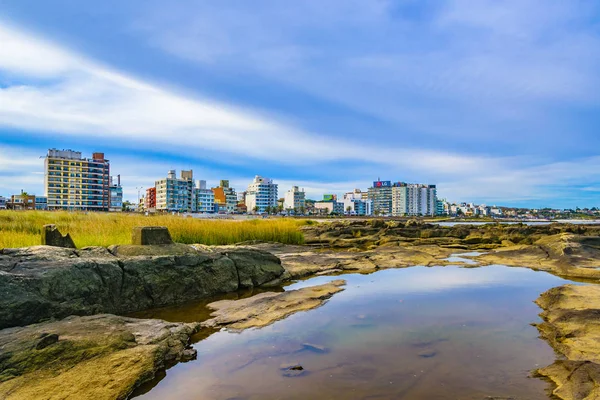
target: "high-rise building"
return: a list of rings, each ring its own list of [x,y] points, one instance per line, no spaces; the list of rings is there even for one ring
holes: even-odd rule
[[[109,187],[110,195],[110,204],[109,211],[114,212],[118,212],[122,211],[123,207],[123,189],[121,185],[120,175],[117,175],[116,183],[112,176],[110,179],[110,189]]]
[[[255,212],[262,213],[266,211],[268,207],[272,208],[277,206],[278,196],[278,184],[273,183],[272,179],[261,177],[257,175],[249,185],[246,192],[246,204],[248,212]]]
[[[373,213],[376,215],[392,215],[392,185],[391,181],[383,181],[379,180],[373,182],[373,186],[368,189],[368,199],[372,201]]]
[[[305,194],[304,189],[300,190],[298,186],[294,186],[285,193],[283,208],[287,211],[291,211],[300,212],[305,210]]]
[[[195,203],[195,207],[194,211],[202,213],[213,213],[215,210],[215,198],[213,190],[207,189],[206,180],[197,180],[194,190]]]
[[[399,182],[392,187],[392,216],[434,216],[437,212],[437,194],[435,185],[417,184],[410,184]]]
[[[156,195],[156,211],[179,212],[192,212],[195,208],[193,196],[193,174],[192,170],[187,171],[181,170],[181,178],[176,178],[176,174],[175,170],[170,170],[168,174],[167,178],[155,181]]]
[[[83,158],[80,151],[49,149],[45,161],[45,195],[48,199],[48,210],[90,211],[108,211],[110,206],[110,193],[109,189],[110,167],[109,160],[104,159],[104,153],[93,153],[92,158]]]
[[[229,187],[229,180],[221,180],[219,186],[212,189],[214,196],[214,201],[219,207],[219,209],[223,209],[228,213],[234,213],[238,202],[237,195],[234,188]]]

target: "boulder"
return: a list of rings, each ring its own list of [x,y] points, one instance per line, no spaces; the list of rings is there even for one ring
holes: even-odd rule
[[[153,226],[147,226],[143,227],[134,227],[132,235],[132,245],[168,245],[173,244],[173,242],[167,227]]]
[[[66,235],[62,235],[58,229],[53,223],[48,225],[44,225],[42,231],[42,237],[41,241],[42,245],[75,249],[76,247],[72,239],[68,233]]]

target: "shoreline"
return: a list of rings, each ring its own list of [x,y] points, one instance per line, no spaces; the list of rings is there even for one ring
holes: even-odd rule
[[[303,227],[303,231],[307,244],[303,246],[252,242],[220,247],[179,245],[163,248],[157,253],[148,246],[142,252],[134,246],[121,246],[121,250],[111,251],[113,256],[135,259],[138,266],[167,258],[175,262],[174,268],[187,268],[180,261],[199,258],[203,260],[227,257],[236,265],[247,265],[247,260],[236,258],[236,254],[260,254],[259,260],[277,260],[280,271],[274,274],[252,266],[244,266],[245,270],[252,271],[245,279],[239,271],[222,282],[236,278],[236,288],[251,287],[276,288],[290,281],[322,275],[342,275],[346,273],[370,273],[387,268],[405,268],[418,265],[427,266],[457,265],[464,267],[481,267],[497,264],[541,270],[562,277],[596,283],[600,282],[598,263],[600,259],[600,227],[579,225],[548,225],[542,226],[502,225],[444,227],[410,221],[405,222],[375,220],[371,221],[336,222]],[[211,318],[182,336],[182,343],[190,343],[191,337],[216,328],[226,327],[239,330],[267,325],[294,313],[308,310],[320,306],[336,293],[343,290],[341,282],[276,293],[262,293],[243,299],[218,301],[207,306],[213,310]],[[562,394],[564,387],[588,387],[591,383],[564,381],[564,369],[553,366],[539,369],[536,374],[550,379],[558,385],[555,395],[566,400],[576,399]],[[166,357],[139,373],[134,384],[123,384],[129,391],[152,379],[165,364]],[[545,322],[537,325],[541,335],[559,353],[564,354],[550,336],[544,336],[550,320],[543,300],[539,300]],[[24,380],[18,375],[8,379],[0,379],[0,392]],[[2,251],[3,261],[11,254],[27,254],[26,261],[31,263],[31,250],[13,250]],[[64,257],[54,261],[63,267],[73,257]],[[469,252],[460,260],[448,259],[453,255]],[[178,290],[176,286],[167,285],[162,293]],[[6,352],[0,345],[0,364],[6,357]],[[164,320],[138,320],[142,323],[156,324]],[[175,297],[175,301],[163,305],[184,303],[185,299]],[[0,330],[0,338],[8,331],[15,328]],[[60,324],[64,320],[39,324]],[[167,282],[173,279],[173,275],[166,275]],[[95,248],[95,256],[104,251]],[[596,305],[584,303],[584,307],[590,308]],[[594,391],[599,386],[593,381]],[[9,273],[16,269],[12,265]]]

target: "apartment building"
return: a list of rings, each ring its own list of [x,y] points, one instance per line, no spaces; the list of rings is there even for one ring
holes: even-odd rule
[[[419,184],[410,184],[399,182],[392,186],[392,216],[434,216],[437,212],[437,194],[435,185]]]
[[[110,161],[104,158],[104,153],[93,153],[92,158],[83,158],[81,151],[49,149],[45,161],[45,195],[48,200],[48,210],[88,211],[108,211],[110,206],[110,193],[109,189],[110,171]]]
[[[266,211],[267,207],[276,207],[278,199],[278,185],[273,182],[272,179],[262,177],[257,175],[248,186],[246,193],[246,200],[245,202],[248,212],[255,212],[262,213]]]
[[[148,211],[152,212],[156,210],[156,187],[152,187],[147,189],[146,188],[146,192],[144,206],[145,210]]]
[[[344,194],[343,199],[344,213],[348,215],[365,216],[372,214],[372,201],[365,196],[366,192],[363,192],[359,189],[354,189],[354,192],[349,192]]]
[[[227,213],[234,213],[238,202],[237,195],[235,189],[230,187],[229,180],[221,180],[218,187],[212,188],[214,195],[214,201],[220,209]]]
[[[168,212],[192,212],[195,208],[193,193],[193,171],[182,170],[180,178],[176,178],[176,170],[170,170],[166,178],[155,181],[156,197],[156,210]]]
[[[195,208],[193,211],[203,213],[211,213],[215,212],[215,195],[213,190],[207,189],[206,180],[197,180],[194,190]]]
[[[121,212],[123,209],[123,189],[121,185],[120,175],[117,175],[116,182],[111,176],[110,181],[110,185],[109,189],[110,195],[110,204],[109,211],[114,212]]]
[[[383,181],[379,180],[373,182],[373,186],[368,189],[368,193],[367,197],[372,203],[373,213],[376,215],[392,215],[392,185],[391,181]]]
[[[0,210],[6,210],[7,208],[7,199],[5,197],[1,196],[0,197]]]
[[[304,189],[300,190],[298,186],[294,186],[285,193],[283,207],[284,210],[289,211],[301,212],[301,211],[305,210],[305,194]]]

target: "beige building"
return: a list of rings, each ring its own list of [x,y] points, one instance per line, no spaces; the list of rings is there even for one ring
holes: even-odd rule
[[[47,197],[49,210],[88,211],[109,211],[110,203],[110,162],[104,158],[104,153],[93,153],[92,158],[83,158],[82,153],[70,150],[49,149],[45,161],[45,196]]]

